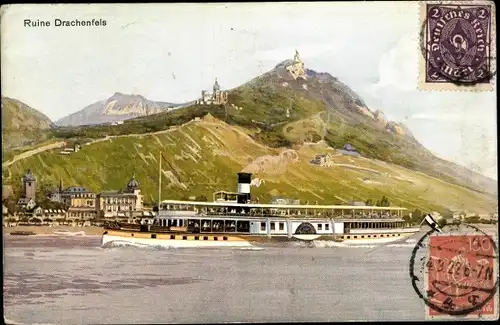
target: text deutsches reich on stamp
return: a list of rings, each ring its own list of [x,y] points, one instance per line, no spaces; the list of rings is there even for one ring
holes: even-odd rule
[[[494,81],[496,73],[496,49],[495,32],[496,26],[495,3],[488,1],[425,1],[420,3],[420,49],[421,53],[419,61],[419,79],[418,88],[424,90],[490,91],[494,89]]]

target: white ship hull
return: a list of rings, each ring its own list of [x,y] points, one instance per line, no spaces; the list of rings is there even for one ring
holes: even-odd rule
[[[215,241],[193,240],[182,240],[139,238],[117,236],[107,235],[103,235],[101,245],[104,246],[112,244],[119,244],[141,246],[150,246],[172,248],[191,248],[214,247],[254,247],[247,241]]]
[[[404,238],[410,237],[414,233],[409,233],[398,237],[381,238],[361,239],[344,239],[342,242],[345,244],[361,245],[370,244],[384,244],[402,240]]]

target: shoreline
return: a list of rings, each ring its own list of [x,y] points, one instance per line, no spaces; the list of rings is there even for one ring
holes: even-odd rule
[[[73,233],[85,232],[81,236],[101,236],[103,232],[103,227],[89,226],[90,227],[67,226],[15,226],[13,227],[3,227],[3,234],[8,236],[19,237],[42,236],[66,236],[63,234],[54,233],[57,232],[68,232],[67,236],[78,236]],[[31,232],[35,233],[35,235],[11,235],[10,232],[16,232],[18,231]]]

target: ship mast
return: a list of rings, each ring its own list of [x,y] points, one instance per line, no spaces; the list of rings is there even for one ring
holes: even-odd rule
[[[161,167],[162,155],[160,150],[159,161],[159,180],[158,185],[159,183],[158,192],[158,216],[160,215],[161,197]]]

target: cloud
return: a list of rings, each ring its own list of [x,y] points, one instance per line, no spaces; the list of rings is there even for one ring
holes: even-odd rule
[[[386,87],[391,87],[401,91],[410,91],[415,89],[417,84],[418,70],[418,52],[417,47],[418,39],[416,33],[408,33],[401,37],[395,46],[387,52],[382,55],[380,59],[378,71],[379,75],[379,82],[373,85],[372,92],[375,93]]]

